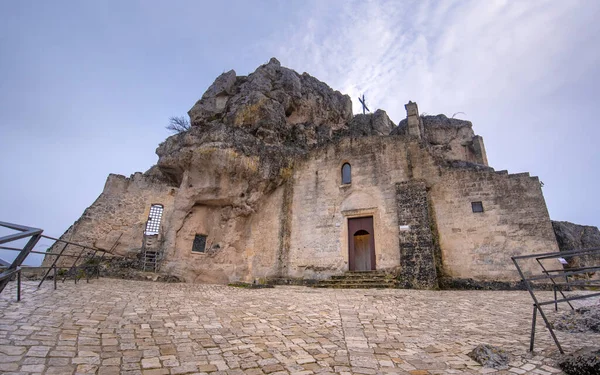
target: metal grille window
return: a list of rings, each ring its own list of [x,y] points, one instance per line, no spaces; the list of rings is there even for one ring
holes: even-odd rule
[[[476,213],[484,212],[483,206],[481,201],[477,202],[472,202],[472,210],[475,214]]]
[[[349,163],[345,163],[342,167],[342,184],[350,184],[351,182],[351,167]]]
[[[203,235],[197,234],[194,239],[192,250],[192,252],[196,252],[203,253],[205,252],[206,244],[206,240],[207,236]]]
[[[159,204],[153,204],[150,209],[148,220],[146,226],[145,234],[158,234],[159,232],[161,219],[163,211],[163,206]]]

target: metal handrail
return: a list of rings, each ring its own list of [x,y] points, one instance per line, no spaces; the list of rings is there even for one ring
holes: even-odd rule
[[[600,292],[583,295],[565,296],[563,287],[570,291],[574,286],[579,288],[597,286],[600,280],[569,280],[574,276],[587,274],[593,272],[600,271],[600,264],[596,264],[589,266],[569,268],[563,264],[563,269],[546,269],[541,260],[565,258],[574,258],[589,255],[600,255],[600,248],[585,249],[523,255],[510,257],[513,262],[533,301],[533,307],[532,324],[530,340],[530,351],[534,350],[536,317],[538,312],[540,314],[555,343],[561,354],[565,353],[561,346],[552,326],[542,308],[542,306],[554,304],[557,311],[559,303],[566,302],[573,309],[570,301],[585,299],[600,296]],[[534,281],[541,281],[544,280],[550,280],[552,284],[554,292],[554,296],[553,300],[540,300],[535,292],[535,285]],[[542,270],[526,277],[524,271],[519,262],[523,260],[529,260],[534,259]],[[557,278],[564,278],[564,282],[555,282]],[[561,294],[562,298],[557,298],[557,291]]]
[[[21,281],[21,273],[24,269],[20,266],[29,254],[40,254],[55,257],[50,266],[27,267],[27,270],[34,269],[47,269],[38,286],[38,289],[48,277],[51,272],[54,271],[54,289],[56,289],[57,278],[59,269],[68,269],[62,281],[64,282],[70,274],[74,275],[75,284],[82,276],[76,271],[83,269],[87,282],[90,280],[90,273],[94,276],[99,277],[100,264],[96,265],[91,264],[77,265],[82,256],[92,256],[85,261],[90,262],[96,259],[102,260],[107,253],[113,256],[112,251],[118,242],[114,244],[110,251],[105,250],[52,237],[42,234],[43,230],[38,228],[33,228],[11,223],[0,222],[0,226],[22,232],[0,237],[0,244],[4,244],[29,237],[29,240],[23,248],[19,248],[8,246],[0,246],[2,250],[18,251],[19,253],[10,266],[0,273],[0,294],[15,274],[17,274],[17,300],[20,301]],[[56,241],[49,248],[50,252],[44,252],[32,250],[41,238],[49,239]],[[61,267],[57,266],[57,262],[61,257],[76,258],[69,267]],[[64,252],[68,246],[72,246],[79,250],[79,254],[65,254]],[[51,252],[51,251],[57,243],[65,244],[59,252]],[[99,253],[103,254],[100,258],[95,256]]]
[[[5,276],[20,267],[22,263],[33,249],[41,237],[42,229],[23,226],[21,225],[3,222],[0,222],[0,226],[19,231],[22,232],[0,237],[0,244],[8,243],[11,242],[29,237],[29,240],[16,257],[8,268],[4,272],[0,273],[0,276]],[[10,280],[10,278],[0,278],[0,293],[2,292]]]

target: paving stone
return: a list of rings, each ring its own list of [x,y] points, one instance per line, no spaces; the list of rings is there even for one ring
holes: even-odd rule
[[[5,345],[0,345],[0,353],[11,356],[17,356],[25,353],[27,349],[26,347],[17,346]]]
[[[19,368],[19,364],[16,362],[12,362],[14,363],[0,363],[0,371],[4,372],[15,371]]]
[[[20,369],[20,371],[25,372],[40,373],[44,371],[46,366],[42,364],[37,364],[35,365],[22,365]]]
[[[46,346],[31,346],[26,354],[26,356],[39,357],[46,357],[50,349],[50,347]]]
[[[158,357],[154,357],[156,358],[143,358],[141,361],[141,367],[144,369],[149,369],[158,368],[162,367],[160,361]]]
[[[45,375],[59,375],[72,374],[76,367],[72,366],[49,366],[46,370]]]

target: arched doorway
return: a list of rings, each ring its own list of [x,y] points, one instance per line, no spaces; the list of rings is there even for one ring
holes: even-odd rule
[[[376,270],[373,222],[373,216],[368,217],[358,218],[352,218],[348,219],[349,249],[349,271],[365,271]]]

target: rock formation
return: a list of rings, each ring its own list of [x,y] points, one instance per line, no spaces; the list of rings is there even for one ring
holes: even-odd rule
[[[586,347],[569,354],[565,355],[560,359],[559,364],[560,368],[568,375],[596,375],[600,373],[600,349],[593,347]]]
[[[507,369],[509,362],[509,356],[507,352],[500,348],[487,344],[480,344],[467,354],[468,356],[479,363],[485,367],[491,368],[502,369]]]
[[[580,225],[564,221],[551,221],[560,251],[600,248],[600,231],[597,227],[591,226]],[[566,268],[575,268],[595,266],[600,266],[600,255],[586,254],[576,257],[566,257],[567,263]],[[590,272],[589,275],[597,279],[599,277],[597,272]],[[576,277],[583,277],[586,275],[579,275]]]
[[[147,171],[129,177],[110,175],[100,196],[62,237],[125,255],[141,257],[152,252],[160,260],[160,270],[186,281],[221,283],[273,279],[286,282],[321,279],[352,269],[398,271],[405,286],[424,288],[438,287],[438,277],[509,282],[519,280],[509,256],[557,248],[538,178],[523,173],[510,175],[489,168],[482,139],[474,133],[471,122],[439,116],[420,116],[416,102],[406,103],[407,119],[396,126],[381,108],[370,114],[353,115],[351,99],[305,73],[299,74],[272,59],[247,76],[239,76],[232,70],[220,75],[188,112],[192,128],[168,138],[157,147],[158,163]],[[342,168],[349,172],[349,180],[341,179]],[[358,226],[349,234],[349,222]],[[161,216],[152,218],[151,212],[161,212]]]
[[[384,110],[378,110],[373,114],[352,116],[352,102],[349,97],[331,89],[324,83],[305,73],[301,75],[290,69],[281,66],[277,59],[273,58],[248,76],[239,76],[232,70],[220,75],[189,112],[192,126],[190,130],[170,137],[158,147],[158,170],[185,191],[189,189],[187,204],[178,208],[188,210],[195,204],[209,204],[232,207],[232,214],[250,214],[262,196],[283,183],[292,167],[294,161],[304,156],[312,149],[345,136],[388,135],[395,126]],[[216,189],[216,180],[227,180],[228,189]],[[185,174],[186,184],[181,185]]]
[[[552,221],[553,228],[555,233],[559,248],[562,251],[566,251],[580,249],[600,248],[600,230],[596,227],[592,226],[580,225],[564,221]]]

